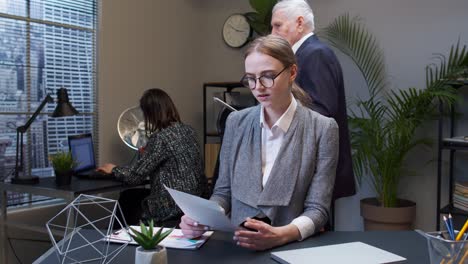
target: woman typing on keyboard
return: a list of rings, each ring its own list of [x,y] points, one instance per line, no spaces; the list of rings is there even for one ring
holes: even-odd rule
[[[140,100],[140,107],[143,113],[145,121],[145,130],[149,139],[137,162],[130,166],[119,166],[109,163],[103,165],[97,170],[106,173],[113,174],[116,179],[130,185],[138,185],[143,183],[149,178],[151,188],[149,194],[130,190],[126,198],[121,195],[120,201],[128,224],[133,224],[140,219],[145,220],[153,219],[159,225],[174,226],[182,214],[163,185],[185,192],[200,196],[204,193],[206,186],[206,179],[203,173],[203,168],[200,150],[197,140],[197,136],[193,128],[181,122],[177,109],[168,94],[159,88],[146,90]],[[135,215],[129,211],[141,205],[141,215]],[[126,218],[135,218],[130,221]]]

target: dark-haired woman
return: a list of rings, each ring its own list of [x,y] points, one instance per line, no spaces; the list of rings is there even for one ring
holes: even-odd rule
[[[193,128],[181,122],[177,109],[168,94],[159,88],[146,90],[140,100],[140,106],[145,119],[145,130],[149,137],[148,142],[137,162],[129,167],[119,166],[109,163],[98,168],[101,172],[114,174],[116,179],[130,185],[142,184],[149,177],[151,187],[150,194],[141,201],[142,213],[137,219],[147,220],[152,219],[159,225],[179,220],[182,213],[163,186],[164,185],[185,192],[200,196],[204,193],[206,186],[206,179],[203,173],[203,168],[200,150],[197,140],[197,136]]]

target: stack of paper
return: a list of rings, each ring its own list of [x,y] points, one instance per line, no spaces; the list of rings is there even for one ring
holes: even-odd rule
[[[160,245],[164,246],[168,248],[187,249],[196,249],[202,246],[212,234],[214,231],[208,231],[204,233],[201,237],[194,239],[189,239],[184,237],[180,229],[174,229],[170,235],[160,242]],[[110,242],[121,243],[127,243],[137,245],[137,244],[130,236],[127,232],[132,232],[131,230],[127,231],[124,228],[113,233],[107,238]],[[140,231],[140,226],[131,226],[134,230]],[[163,231],[164,232],[171,229],[169,228],[164,228]],[[159,227],[154,230],[155,234],[159,229]]]
[[[463,210],[468,211],[468,182],[456,182],[455,185],[455,190],[453,194],[453,206],[456,208]]]
[[[352,263],[368,264],[385,263],[400,263],[406,260],[405,258],[361,242],[354,242],[350,243],[346,243],[326,246],[314,247],[301,249],[273,252],[271,253],[271,257],[278,262],[286,264],[298,264],[321,263],[333,264]]]

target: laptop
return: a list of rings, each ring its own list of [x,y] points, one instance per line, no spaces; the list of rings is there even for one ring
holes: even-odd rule
[[[77,163],[77,165],[74,170],[74,175],[80,178],[87,178],[98,179],[98,178],[111,180],[113,178],[108,175],[104,173],[96,171],[96,163],[92,135],[89,133],[85,134],[69,136],[68,139],[69,149],[72,156]]]

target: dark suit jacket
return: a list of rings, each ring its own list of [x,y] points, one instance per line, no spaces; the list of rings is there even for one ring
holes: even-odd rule
[[[353,195],[356,193],[354,176],[352,168],[352,161],[349,135],[342,69],[336,56],[330,48],[313,35],[304,42],[297,51],[296,55],[299,71],[295,82],[308,93],[312,97],[313,103],[312,109],[328,117],[334,118],[338,124],[339,128],[339,154],[335,184],[334,195],[334,199]]]

